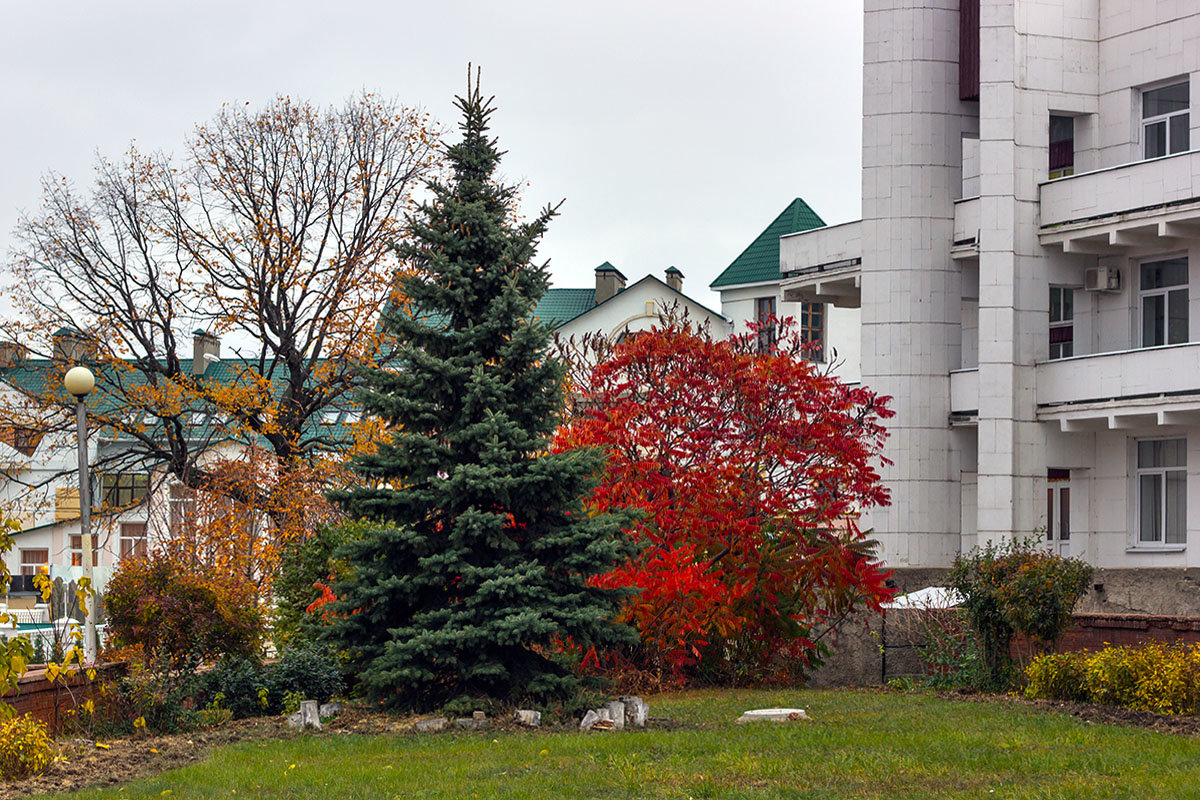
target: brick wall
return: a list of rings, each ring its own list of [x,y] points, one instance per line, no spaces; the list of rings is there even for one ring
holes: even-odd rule
[[[32,669],[20,679],[17,690],[6,693],[0,699],[12,706],[18,715],[29,714],[41,720],[53,731],[58,731],[65,720],[64,713],[91,698],[99,705],[99,688],[102,683],[121,677],[128,665],[126,661],[97,665],[96,680],[89,684],[83,673],[76,673],[64,684],[62,679],[52,684],[47,680],[44,669]]]
[[[1118,614],[1076,613],[1074,617],[1074,623],[1059,642],[1057,649],[1061,652],[1087,649],[1095,650],[1114,645],[1137,645],[1149,641],[1195,643],[1200,643],[1200,617],[1138,614]]]

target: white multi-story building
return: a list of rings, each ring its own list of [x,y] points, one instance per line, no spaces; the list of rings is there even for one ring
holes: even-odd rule
[[[1200,116],[1189,109],[1200,79],[1200,1],[1161,0],[865,0],[862,220],[785,236],[779,241],[782,300],[861,308],[861,373],[864,384],[895,398],[885,477],[893,504],[868,516],[889,565],[938,568],[975,545],[1027,534],[1102,568],[1159,570],[1160,578],[1191,581],[1182,568],[1200,567],[1200,290],[1200,193]]]

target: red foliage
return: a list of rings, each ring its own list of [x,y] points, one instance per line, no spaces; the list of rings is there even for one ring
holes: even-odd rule
[[[885,573],[873,559],[873,547],[856,525],[859,511],[890,502],[872,462],[881,461],[888,401],[865,388],[848,386],[802,358],[803,347],[791,320],[783,320],[770,347],[761,351],[757,333],[717,341],[683,321],[671,321],[618,343],[577,389],[579,416],[560,429],[554,447],[603,446],[611,452],[606,475],[591,499],[597,512],[629,507],[643,512],[629,534],[644,546],[638,556],[597,580],[605,586],[638,588],[623,613],[665,663],[676,669],[695,663],[709,643],[754,640],[762,653],[787,655],[805,663],[817,650],[815,631],[861,605],[876,608],[889,597]]]
[[[165,656],[178,663],[192,654],[206,658],[230,654],[249,655],[258,651],[264,635],[264,619],[255,601],[254,588],[249,582],[233,578],[217,569],[183,561],[156,550],[144,558],[122,560],[111,578],[104,595],[108,625],[115,647],[141,645],[146,657]]]

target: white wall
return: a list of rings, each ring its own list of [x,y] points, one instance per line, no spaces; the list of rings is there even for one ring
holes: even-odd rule
[[[578,338],[587,333],[598,331],[614,341],[625,329],[633,332],[646,330],[659,323],[660,314],[677,303],[686,310],[691,320],[710,323],[713,336],[721,339],[730,333],[729,323],[719,314],[704,307],[682,294],[676,292],[656,279],[638,281],[609,300],[557,329],[556,334],[565,338],[573,336]]]

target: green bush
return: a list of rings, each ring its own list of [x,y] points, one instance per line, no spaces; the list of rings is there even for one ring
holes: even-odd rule
[[[220,662],[203,677],[203,686],[198,701],[208,706],[228,709],[238,719],[270,713],[269,689],[264,667],[257,660],[241,657],[233,657]]]
[[[1041,656],[1033,660],[1025,672],[1028,682],[1026,693],[1029,698],[1080,701],[1173,715],[1195,715],[1200,708],[1200,645],[1165,645],[1158,642],[1134,647],[1112,647],[1094,652],[1082,652]]]
[[[222,661],[203,677],[201,690],[198,694],[197,702],[211,707],[228,709],[236,719],[282,713],[290,695],[297,695],[304,700],[312,699],[324,703],[343,691],[344,683],[338,664],[329,652],[311,645],[286,649],[278,661],[266,665],[249,658],[231,658]]]
[[[991,543],[956,558],[948,579],[949,585],[964,597],[963,606],[978,636],[986,662],[988,688],[1003,689],[1011,683],[1014,671],[1010,649],[1013,636],[1018,633],[1028,637],[1031,646],[1050,647],[1070,623],[1072,610],[1091,582],[1092,568],[1080,560],[1063,558],[1046,550],[1037,538],[1011,540],[1000,545]]]
[[[266,683],[269,694],[269,704],[272,712],[283,709],[286,695],[296,692],[304,696],[300,699],[313,700],[325,703],[344,690],[344,683],[338,663],[329,650],[315,646],[293,647],[284,651],[278,661],[268,667],[266,671]]]
[[[200,722],[196,713],[190,706],[199,686],[194,661],[186,662],[181,668],[172,669],[169,661],[165,659],[148,664],[135,661],[131,662],[128,672],[116,682],[114,697],[114,734],[128,731],[132,721],[140,718],[149,732],[167,734],[194,730]]]
[[[0,723],[0,778],[9,780],[41,774],[45,771],[54,760],[56,749],[44,723],[28,715],[13,717]]]

